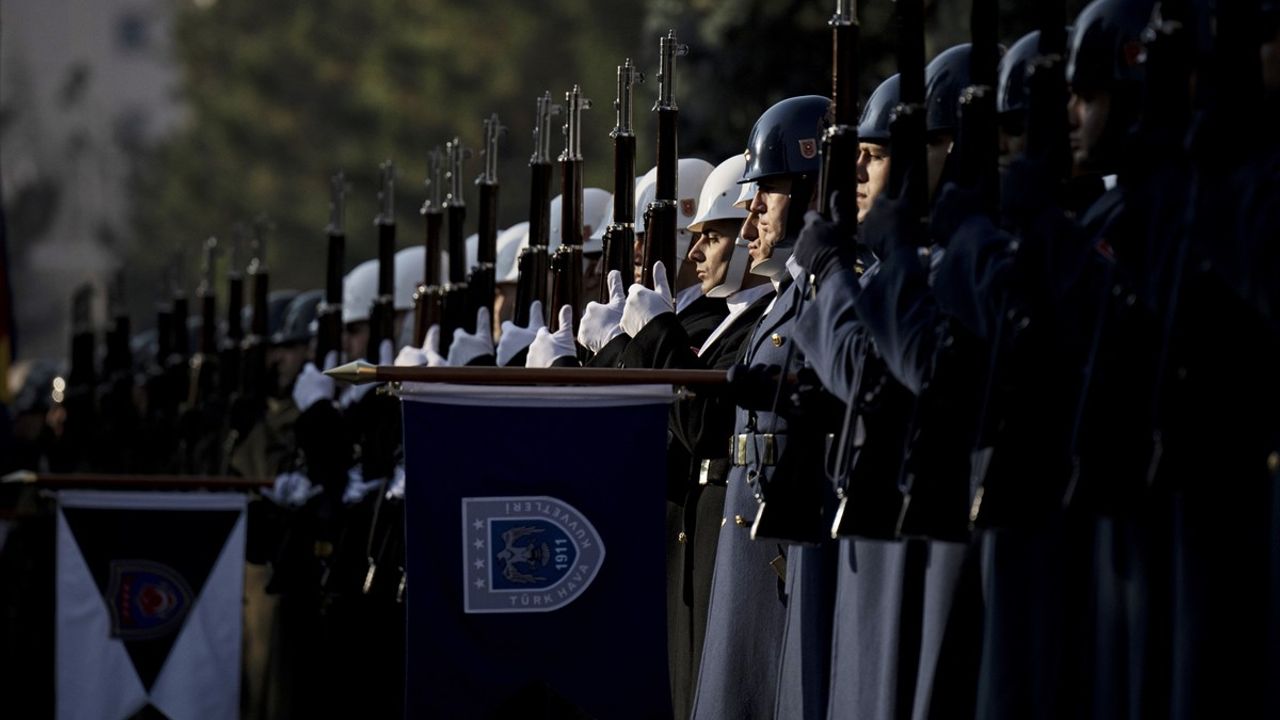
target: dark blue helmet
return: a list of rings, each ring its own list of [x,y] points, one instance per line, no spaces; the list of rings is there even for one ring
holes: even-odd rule
[[[271,340],[273,344],[282,345],[308,342],[313,335],[312,324],[316,318],[319,304],[323,301],[325,291],[317,289],[298,293],[288,304],[284,311],[284,316],[279,330],[273,333]]]
[[[1067,80],[1074,94],[1088,95],[1100,91],[1111,90],[1143,82],[1143,48],[1141,37],[1150,20],[1153,0],[1095,0],[1082,10],[1073,27],[1069,41],[1069,57],[1066,70]]]
[[[772,177],[808,175],[817,175],[821,164],[819,150],[823,135],[828,123],[830,100],[821,96],[810,95],[788,98],[777,103],[764,112],[756,122],[750,135],[745,156],[746,166],[741,182],[751,182]]]
[[[894,74],[879,85],[872,93],[864,106],[857,130],[859,141],[879,144],[888,144],[890,137],[890,121],[893,110],[900,103],[900,75]]]
[[[997,112],[1002,115],[1013,113],[1023,114],[1027,111],[1029,103],[1028,65],[1039,53],[1039,44],[1040,32],[1036,30],[1023,36],[1013,44],[1001,59],[998,70]]]
[[[962,91],[970,85],[970,63],[971,45],[967,43],[948,48],[936,56],[927,66],[925,72],[926,112],[926,129],[928,133],[954,132],[958,125],[959,102]]]

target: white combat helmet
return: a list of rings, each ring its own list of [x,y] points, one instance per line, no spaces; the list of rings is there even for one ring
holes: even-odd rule
[[[423,280],[425,257],[425,248],[421,243],[398,251],[395,256],[394,290],[393,294],[395,311],[404,311],[413,309],[415,304],[413,297],[417,286]]]
[[[518,257],[521,249],[528,246],[528,221],[522,221],[499,233],[497,243],[495,278],[497,283],[515,283],[518,278]]]
[[[707,177],[699,198],[696,217],[689,223],[688,229],[693,232],[701,232],[703,224],[709,221],[728,220],[741,220],[747,217],[747,210],[736,206],[741,189],[738,182],[744,172],[746,161],[742,154],[735,154],[719,164]]]
[[[709,162],[695,158],[681,158],[678,165],[677,194],[677,215],[678,247],[688,247],[689,225],[697,214],[699,198],[704,184],[714,168]],[[636,189],[636,233],[645,233],[644,212],[656,196],[656,177],[657,171],[656,166],[643,176]]]
[[[748,214],[744,205],[738,205],[742,188],[738,183],[746,166],[745,157],[738,153],[718,165],[707,180],[700,199],[698,216],[689,227],[695,232],[701,232],[704,223],[719,220],[743,220]],[[746,240],[739,235],[735,239],[730,254],[724,282],[709,291],[707,295],[713,298],[725,298],[740,290],[750,262]]]
[[[362,263],[349,272],[344,278],[343,287],[342,321],[346,324],[368,320],[377,291],[378,271],[378,260],[372,259]]]
[[[583,189],[583,218],[584,226],[591,226],[593,235],[595,229],[593,223],[598,223],[604,208],[610,201],[612,196],[609,192],[599,188],[588,187]],[[548,250],[553,253],[561,243],[562,236],[561,226],[563,207],[563,195],[557,195],[550,204]],[[584,243],[583,252],[600,252],[603,245],[597,245],[593,251]]]
[[[598,188],[587,188],[584,192],[584,222],[590,228],[590,232],[583,244],[583,253],[603,253],[603,237],[604,231],[612,221],[614,202],[613,194]],[[590,213],[594,203],[599,203],[599,214],[593,217]],[[588,195],[592,196],[589,201]]]
[[[584,244],[584,252],[603,252],[603,238],[608,226],[612,223],[615,197],[611,194],[608,203],[605,209],[600,222],[595,226],[589,238]],[[636,193],[639,194],[639,185],[645,176],[637,176],[635,179]],[[636,222],[640,222],[638,216]]]

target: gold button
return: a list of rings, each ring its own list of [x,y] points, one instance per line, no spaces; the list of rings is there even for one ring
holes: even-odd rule
[[[318,558],[327,558],[332,556],[334,550],[333,543],[326,541],[318,540],[314,543],[313,550],[314,556]]]
[[[780,347],[783,343],[783,339],[781,335],[777,333],[773,333],[771,336],[771,341],[775,347]]]
[[[741,515],[734,515],[734,523],[740,527],[747,527],[748,523],[746,519]]]
[[[1275,473],[1280,472],[1280,451],[1274,451],[1268,456],[1267,465],[1270,472]]]
[[[678,535],[678,542],[682,544],[687,542],[687,535],[684,531],[680,531]]]

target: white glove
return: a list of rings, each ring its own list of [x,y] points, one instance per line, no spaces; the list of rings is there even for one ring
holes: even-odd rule
[[[330,377],[322,373],[313,362],[308,362],[297,378],[293,387],[292,396],[294,402],[300,412],[304,412],[319,402],[324,401],[332,402],[335,394],[335,381]],[[336,364],[337,352],[331,351],[326,354],[324,361],[325,369],[330,369]]]
[[[407,367],[418,367],[422,366],[437,367],[446,365],[448,361],[435,350],[438,345],[439,329],[438,325],[433,324],[428,330],[424,338],[424,342],[421,348],[406,346],[401,349],[394,362],[394,366]]]
[[[406,481],[405,468],[404,464],[397,464],[394,470],[393,476],[386,492],[385,497],[390,500],[399,499],[403,499],[405,492],[405,485]]]
[[[674,304],[671,291],[668,284],[665,267],[659,260],[654,265],[653,275],[655,288],[651,290],[638,283],[631,286],[626,300],[621,322],[622,330],[634,338],[653,318],[666,313],[674,313]]]
[[[367,384],[350,385],[339,395],[339,407],[344,410],[357,403],[379,383],[365,383]],[[393,346],[391,340],[383,340],[379,346],[379,366],[393,365]]]
[[[301,507],[311,498],[321,493],[323,488],[313,485],[306,476],[296,472],[289,472],[277,476],[272,488],[262,492],[263,496],[280,506],[289,507]]]
[[[499,367],[505,366],[516,355],[530,346],[536,337],[538,329],[545,327],[541,302],[536,300],[530,304],[529,325],[525,327],[515,325],[512,321],[504,321],[501,326],[501,336],[496,351],[496,362]]]
[[[615,270],[608,273],[607,280],[609,299],[608,305],[592,301],[588,303],[581,321],[577,337],[578,343],[595,353],[623,332],[621,324],[626,295],[623,287],[621,273]]]
[[[353,505],[358,503],[371,492],[381,485],[382,479],[364,481],[361,468],[357,465],[348,471],[348,482],[342,498],[344,504]]]
[[[563,305],[559,313],[559,329],[553,333],[545,327],[539,328],[536,336],[529,348],[526,367],[535,368],[550,368],[555,359],[567,356],[576,358],[577,350],[574,343],[572,326],[573,308],[569,305]]]
[[[492,328],[490,310],[486,307],[482,307],[477,310],[475,333],[469,333],[461,328],[455,329],[452,343],[448,351],[448,365],[457,367],[466,365],[477,357],[495,354],[495,348],[492,337]]]

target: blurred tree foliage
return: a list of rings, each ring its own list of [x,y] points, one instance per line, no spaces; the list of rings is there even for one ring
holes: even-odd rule
[[[323,275],[328,175],[342,168],[352,184],[347,213],[348,268],[373,255],[376,167],[386,157],[396,161],[399,174],[396,200],[400,247],[419,241],[427,152],[456,134],[473,149],[481,141],[482,119],[495,111],[510,130],[501,146],[501,227],[520,221],[528,212],[527,168],[535,97],[549,89],[558,100],[576,82],[596,106],[583,116],[587,184],[609,188],[615,66],[628,56],[649,76],[637,92],[638,170],[652,166],[654,121],[647,111],[656,95],[657,37],[673,27],[691,52],[678,61],[676,95],[681,109],[680,154],[718,161],[743,149],[753,120],[769,105],[792,94],[829,92],[829,0],[649,0],[642,2],[555,0],[521,3],[504,0],[311,0],[303,4],[247,0],[204,0],[176,8],[172,48],[182,71],[188,122],[167,142],[144,157],[136,172],[135,242],[128,266],[143,283],[156,278],[174,250],[185,247],[188,259],[207,235],[229,236],[232,223],[266,212],[276,225],[269,261],[275,287],[315,287]],[[860,2],[862,95],[893,71],[892,1]],[[930,53],[967,38],[969,2],[928,0]],[[1030,4],[1004,1],[1001,36],[1009,43],[1030,28]],[[133,297],[135,311],[149,307],[150,297]],[[188,261],[187,287],[194,285],[197,268]],[[474,195],[469,187],[470,225],[475,223]],[[465,172],[476,175],[481,167],[474,157]]]

